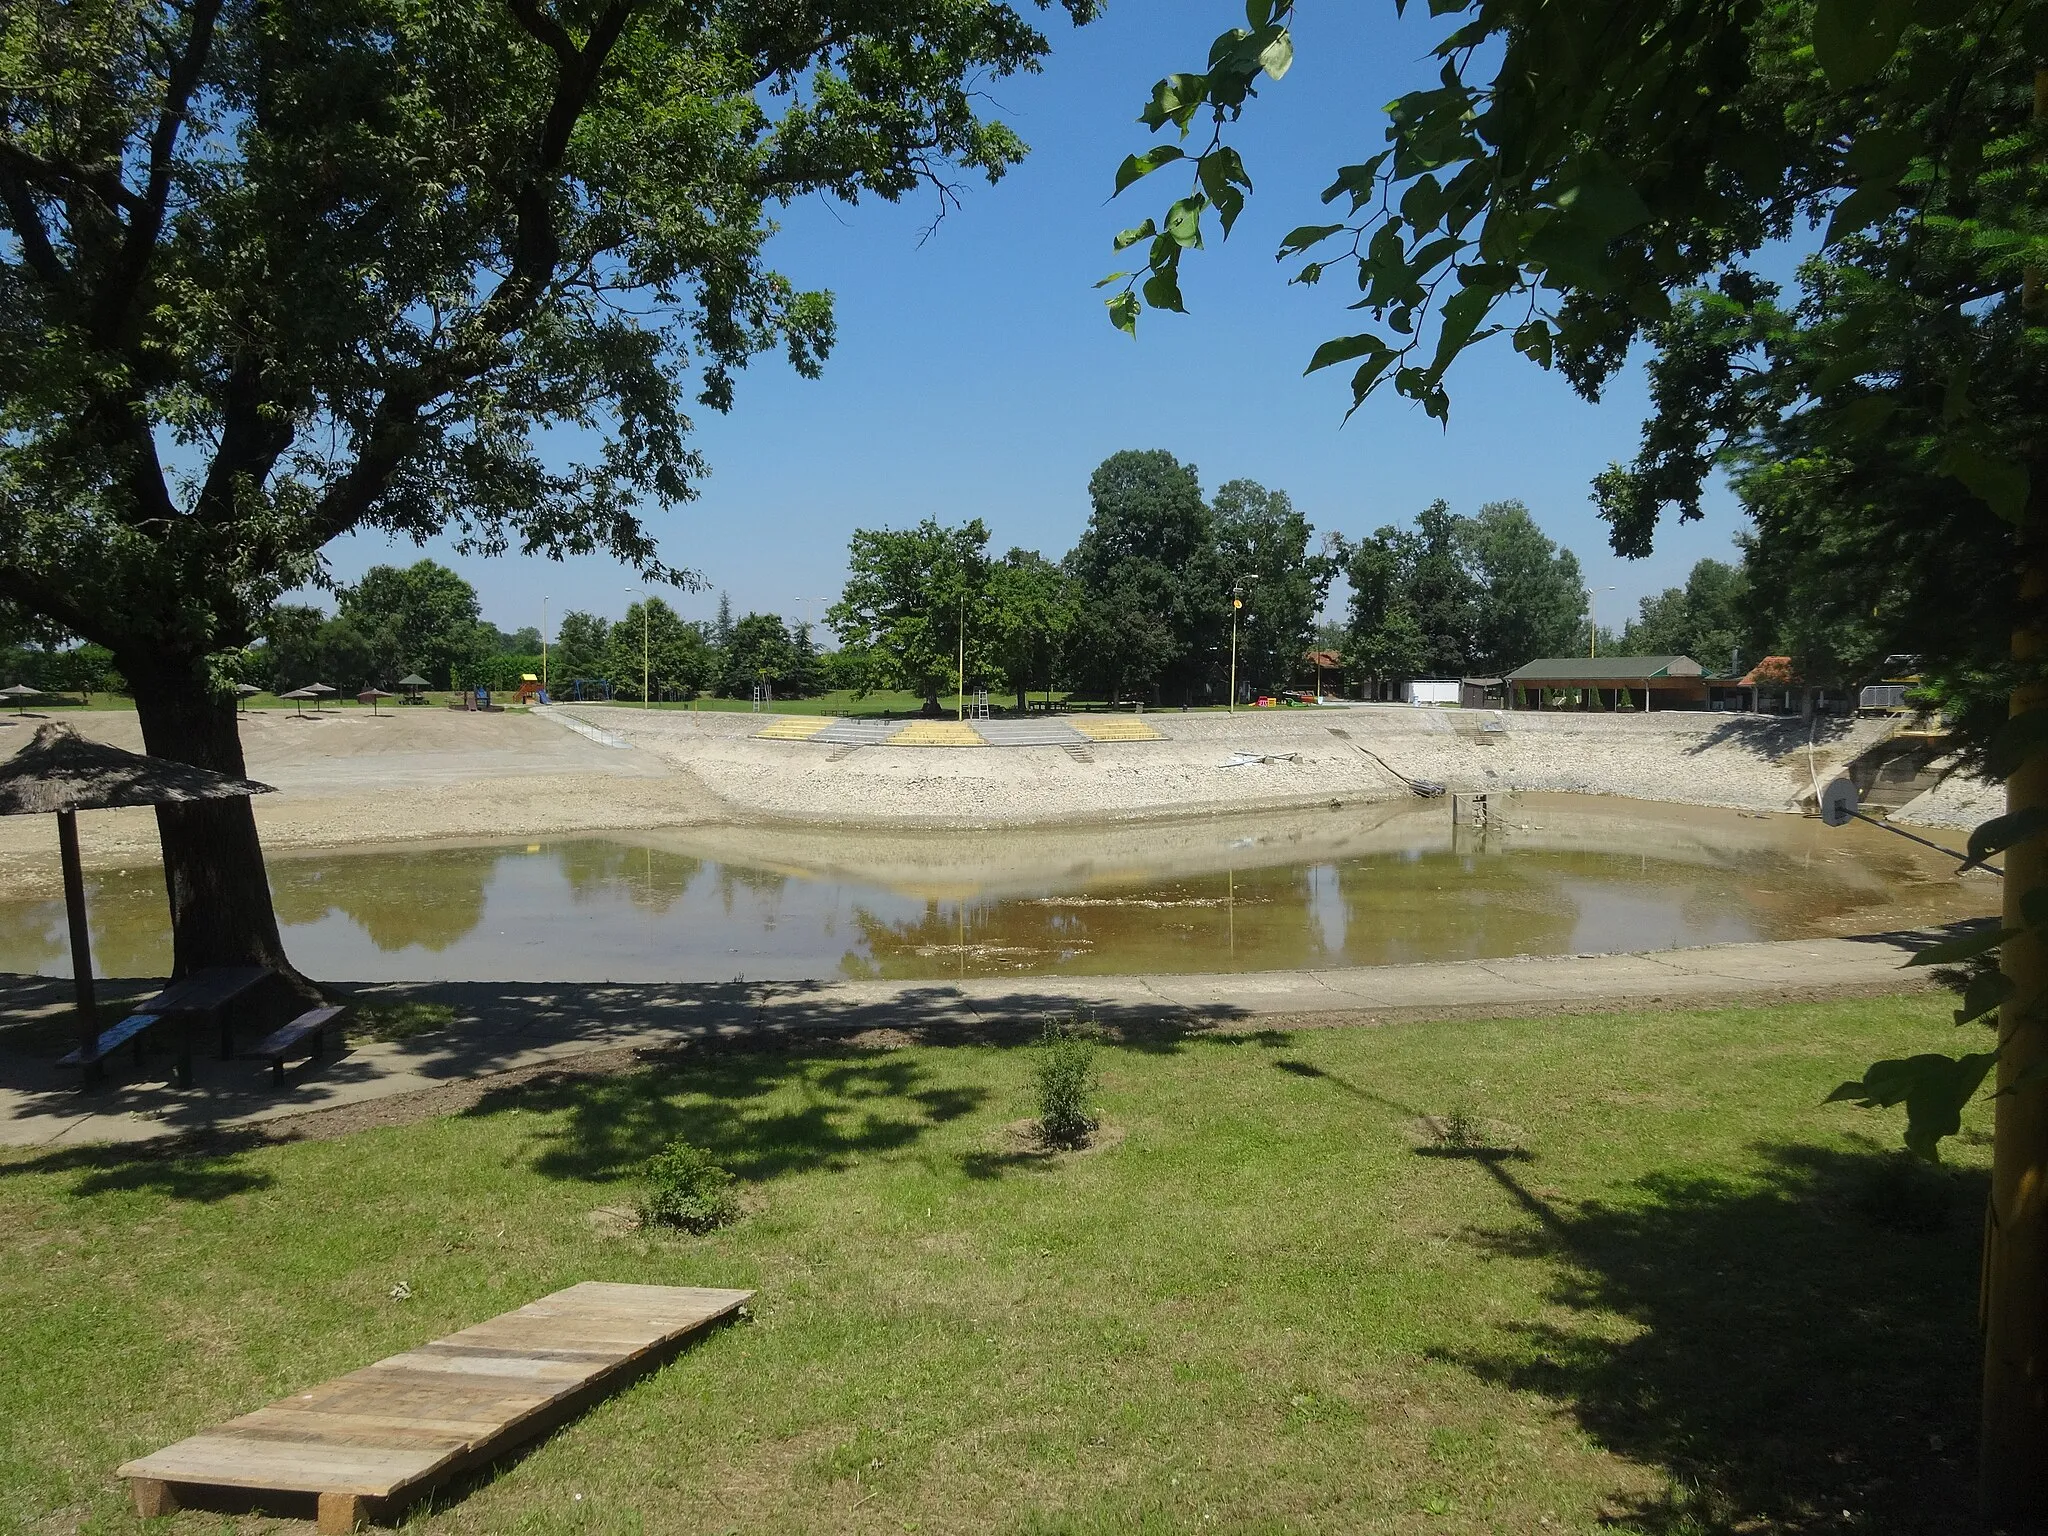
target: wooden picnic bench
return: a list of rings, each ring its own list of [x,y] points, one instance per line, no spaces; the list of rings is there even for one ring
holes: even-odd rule
[[[346,1533],[367,1517],[389,1517],[420,1494],[556,1426],[634,1376],[663,1362],[692,1334],[735,1313],[754,1293],[744,1290],[584,1282],[467,1329],[347,1374],[121,1466],[116,1475],[129,1479],[138,1514],[146,1518],[209,1502],[209,1490],[236,1489],[244,1500],[269,1494],[316,1496],[319,1532]]]
[[[275,1084],[282,1088],[286,1061],[310,1041],[309,1057],[317,1059],[325,1054],[326,1034],[345,1010],[342,1006],[327,1006],[309,1010],[278,1029],[255,1046],[250,1055],[270,1062]]]
[[[263,967],[218,967],[201,970],[170,984],[154,997],[135,1006],[134,1013],[100,1034],[90,1055],[79,1047],[60,1059],[59,1065],[85,1067],[89,1078],[97,1076],[101,1063],[123,1044],[133,1044],[138,1062],[141,1058],[145,1034],[158,1025],[175,1022],[181,1026],[174,1076],[179,1087],[189,1087],[192,1080],[192,1034],[209,1023],[219,1029],[221,1057],[225,1059],[232,1055],[232,1027],[226,1014],[230,1006],[273,975]]]
[[[101,1063],[124,1044],[132,1044],[136,1063],[142,1059],[144,1033],[161,1020],[161,1015],[146,1013],[134,1013],[101,1032],[90,1052],[83,1047],[76,1048],[58,1060],[59,1067],[85,1067],[90,1074],[95,1074]]]

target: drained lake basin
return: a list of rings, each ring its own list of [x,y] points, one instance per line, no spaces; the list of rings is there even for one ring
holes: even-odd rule
[[[1497,800],[1485,825],[1455,824],[1446,800],[1347,804],[1266,816],[979,833],[719,826],[612,836],[443,845],[378,845],[273,854],[268,867],[289,955],[306,974],[325,980],[714,981],[1247,971],[1658,949],[1899,929],[1985,915],[1997,909],[1996,877],[1954,874],[1955,861],[1867,825],[1830,830],[1815,820],[1570,795],[1529,795]],[[171,961],[161,870],[140,867],[87,872],[95,969],[108,976],[163,976]],[[63,906],[53,859],[47,898],[0,901],[0,972],[69,974]]]

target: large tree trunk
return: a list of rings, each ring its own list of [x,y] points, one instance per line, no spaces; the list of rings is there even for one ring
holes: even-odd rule
[[[1990,1520],[2033,1519],[2048,1511],[2048,1083],[2015,1088],[2024,1074],[2041,1072],[2048,1057],[2048,941],[2036,931],[2008,942],[2001,950],[2002,969],[2016,990],[2000,1015],[1992,1179],[1981,1290],[1985,1353],[1980,1475],[1980,1512]],[[2022,545],[2021,619],[2013,641],[2014,658],[2031,670],[2048,658],[2048,642],[2033,611],[2048,597],[2048,547]],[[2009,850],[2004,861],[2003,926],[2010,931],[2027,927],[2021,904],[2029,894],[2048,887],[2048,838],[2032,837]],[[2036,750],[2008,779],[2008,812],[2017,813],[2048,806],[2048,754]],[[2012,694],[2013,714],[2048,708],[2048,684],[2027,681]]]
[[[305,992],[313,990],[288,963],[283,950],[250,800],[241,798],[162,805],[156,809],[174,939],[174,977],[209,967],[260,965],[282,975]],[[237,777],[247,776],[233,699],[210,690],[201,667],[142,663],[123,657],[122,669],[134,688],[145,748],[151,754]]]
[[[2014,992],[2000,1011],[1991,1195],[1987,1212],[1980,1299],[1985,1348],[1979,1488],[1980,1512],[1990,1520],[2034,1523],[2048,1516],[2048,1083],[2024,1081],[2048,1069],[2048,939],[2035,930],[2001,946],[2001,967]],[[2036,451],[2028,464],[2031,486],[2019,537],[2019,613],[2010,650],[2022,673],[2009,705],[2014,716],[2048,708],[2048,682],[2037,681],[2048,658],[2048,458]],[[2008,932],[2028,928],[2023,903],[2048,885],[2048,838],[2034,835],[2008,850],[2004,862],[2002,925]],[[2008,814],[2048,809],[2048,752],[2035,748],[2008,779]],[[2040,267],[2025,271],[2021,307],[2030,327],[2048,318],[2048,284]],[[2037,126],[2048,120],[2048,66],[2034,74],[2033,119]]]

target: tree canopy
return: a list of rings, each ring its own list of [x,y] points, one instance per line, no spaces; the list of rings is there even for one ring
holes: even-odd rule
[[[789,6],[671,0],[338,0],[280,7],[249,0],[21,0],[0,15],[0,597],[111,649],[133,687],[149,751],[238,775],[244,769],[220,659],[251,643],[278,597],[324,576],[324,546],[356,529],[541,555],[608,551],[655,580],[686,577],[657,547],[645,515],[689,499],[705,466],[690,445],[689,401],[726,410],[748,359],[779,350],[801,374],[816,372],[834,337],[829,296],[799,289],[764,260],[774,207],[805,195],[951,198],[958,173],[999,178],[1025,148],[1009,127],[981,115],[988,82],[1036,66],[1048,43],[1022,10],[996,0],[817,0]],[[230,801],[160,811],[178,966],[257,961],[285,968],[248,806]],[[582,462],[551,463],[539,437],[560,422],[587,428]],[[1092,15],[1094,0],[1064,0],[1075,21]]]

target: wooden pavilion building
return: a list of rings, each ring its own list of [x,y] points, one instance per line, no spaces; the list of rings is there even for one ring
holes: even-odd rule
[[[1708,685],[1703,666],[1687,656],[1541,657],[1505,674],[1506,702],[1510,709],[1642,710],[1705,709],[1708,702]]]

